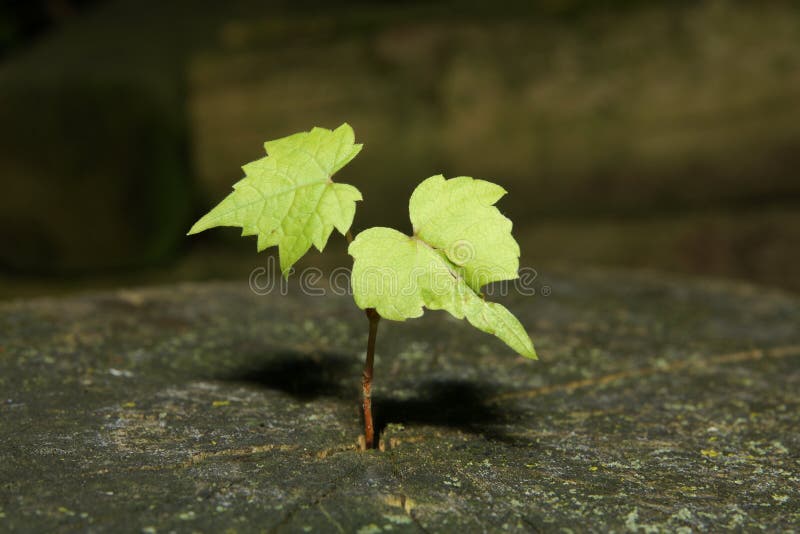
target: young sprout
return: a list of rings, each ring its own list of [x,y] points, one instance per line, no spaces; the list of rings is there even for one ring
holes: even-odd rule
[[[256,235],[258,251],[278,245],[282,274],[287,275],[292,266],[313,246],[322,252],[334,228],[349,240],[348,252],[354,259],[351,283],[356,304],[365,311],[370,325],[362,384],[365,448],[372,448],[376,445],[371,402],[374,357],[378,325],[381,318],[399,321],[422,316],[425,309],[444,310],[483,331],[496,336],[521,355],[535,360],[536,354],[530,338],[521,323],[502,305],[486,300],[480,290],[489,283],[518,278],[519,246],[511,235],[512,223],[493,206],[506,192],[502,187],[487,181],[464,177],[445,179],[441,174],[424,180],[413,192],[408,207],[414,234],[409,236],[391,228],[375,227],[362,231],[353,239],[349,231],[354,218],[356,201],[362,200],[361,193],[353,186],[334,182],[331,177],[360,152],[362,144],[355,144],[352,127],[344,124],[334,130],[317,128],[265,143],[267,156],[244,166],[245,177],[234,185],[234,191],[193,226],[188,234],[194,234],[216,226],[241,226],[243,236]]]

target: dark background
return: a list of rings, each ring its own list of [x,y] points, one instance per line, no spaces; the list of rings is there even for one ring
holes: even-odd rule
[[[240,240],[236,229],[221,229],[186,238],[190,223],[221,199],[241,176],[240,165],[262,156],[262,142],[318,125],[332,128],[347,120],[366,148],[337,178],[360,188],[365,198],[356,215],[355,231],[377,224],[407,229],[407,198],[418,182],[432,174],[469,175],[494,181],[510,190],[500,207],[514,221],[525,264],[543,271],[562,264],[622,266],[739,279],[800,291],[800,183],[796,171],[800,158],[800,4],[793,2],[685,2],[557,0],[536,3],[402,2],[368,3],[145,0],[17,1],[2,3],[0,35],[0,299],[99,287],[216,278],[246,279],[253,266],[264,265],[267,254],[255,255],[255,239]],[[343,239],[334,234],[325,255],[309,254],[302,265],[348,265]]]

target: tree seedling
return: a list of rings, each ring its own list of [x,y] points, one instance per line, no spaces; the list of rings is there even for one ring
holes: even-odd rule
[[[377,328],[381,318],[398,321],[422,316],[424,309],[443,310],[500,339],[521,355],[536,360],[536,354],[530,338],[521,323],[503,305],[485,300],[480,290],[489,283],[518,278],[519,246],[511,235],[512,223],[493,206],[506,192],[502,187],[487,181],[464,177],[445,179],[441,174],[424,180],[413,192],[408,207],[414,234],[409,236],[391,228],[375,227],[362,231],[353,240],[350,230],[361,193],[354,186],[333,182],[332,176],[360,153],[362,144],[355,144],[353,130],[347,123],[333,130],[317,128],[265,143],[267,156],[243,166],[245,177],[234,185],[231,193],[191,228],[189,235],[217,226],[241,226],[243,236],[257,235],[257,251],[278,245],[281,271],[285,277],[293,265],[313,246],[322,252],[334,228],[349,241],[348,253],[355,259],[350,280],[355,303],[364,310],[369,321],[369,333],[362,383],[362,393],[366,449],[375,445],[371,403],[371,389]]]

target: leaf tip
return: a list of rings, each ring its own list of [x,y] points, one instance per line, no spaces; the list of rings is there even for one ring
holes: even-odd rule
[[[199,233],[207,229],[208,228],[204,226],[206,225],[201,225],[202,219],[198,221],[189,229],[190,230],[186,233],[186,237],[187,236],[193,235]]]

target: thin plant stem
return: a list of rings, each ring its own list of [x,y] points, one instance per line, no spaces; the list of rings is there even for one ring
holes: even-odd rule
[[[374,308],[368,308],[365,310],[369,321],[369,333],[366,357],[364,369],[362,377],[362,392],[365,432],[365,445],[366,449],[374,448],[375,444],[371,400],[371,390],[373,375],[373,368],[375,347],[377,332],[380,316]]]

